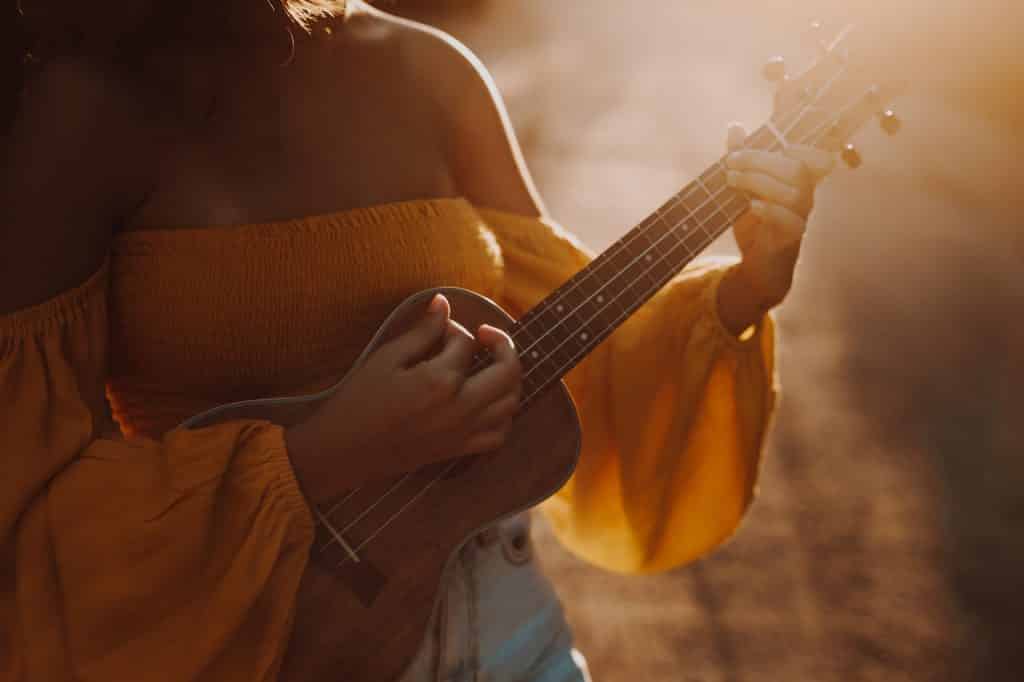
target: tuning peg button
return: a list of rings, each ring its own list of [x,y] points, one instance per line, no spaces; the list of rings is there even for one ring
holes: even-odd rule
[[[778,82],[784,80],[786,73],[785,60],[780,56],[775,56],[768,60],[762,69],[762,74],[765,79],[772,82]]]
[[[899,131],[901,127],[901,121],[892,109],[887,109],[879,115],[879,122],[881,127],[887,134],[892,135]]]
[[[862,161],[860,154],[852,143],[848,143],[843,146],[841,153],[841,157],[848,167],[855,169],[861,165]]]

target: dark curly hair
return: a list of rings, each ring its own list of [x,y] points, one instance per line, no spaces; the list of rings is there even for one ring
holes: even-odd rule
[[[264,54],[266,63],[279,62],[286,56],[296,29],[308,32],[321,20],[344,16],[354,0],[179,0],[106,0],[95,2],[84,0],[0,0],[0,136],[5,135],[17,113],[20,95],[28,79],[49,60],[64,56],[83,55],[133,68],[143,65],[152,54],[232,48],[248,49],[253,55]]]

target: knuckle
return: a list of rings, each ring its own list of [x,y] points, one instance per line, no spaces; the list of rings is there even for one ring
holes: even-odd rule
[[[467,449],[471,452],[478,452],[492,450],[499,448],[504,442],[504,438],[502,434],[498,432],[491,431],[480,434],[469,441]]]
[[[434,369],[425,374],[425,391],[431,400],[442,400],[449,398],[455,394],[459,386],[459,381],[456,373],[448,370]]]
[[[503,414],[506,419],[510,421],[514,418],[518,410],[519,399],[519,395],[512,395],[507,400]]]
[[[492,431],[488,440],[488,446],[491,448],[498,448],[506,443],[508,435],[508,429],[497,430]]]

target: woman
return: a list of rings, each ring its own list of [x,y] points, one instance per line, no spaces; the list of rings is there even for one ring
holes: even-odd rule
[[[16,680],[102,679],[241,680],[287,678],[297,662],[286,654],[315,525],[311,511],[356,478],[400,470],[444,454],[479,451],[502,443],[521,390],[521,372],[508,336],[491,326],[467,331],[451,320],[443,297],[417,327],[377,352],[315,416],[290,429],[260,420],[239,420],[186,432],[172,427],[205,408],[242,397],[309,393],[342,377],[386,314],[410,293],[442,283],[474,288],[518,316],[587,262],[591,255],[546,217],[492,83],[477,59],[442,33],[359,4],[325,0],[117,3],[60,6],[37,0],[17,9],[18,42],[32,52],[8,83],[0,226],[0,416],[5,474],[0,485],[2,552],[0,669]],[[743,261],[728,268],[698,267],[677,277],[567,377],[584,425],[584,449],[573,481],[543,506],[561,540],[584,559],[623,573],[666,570],[707,552],[731,533],[752,497],[759,453],[774,401],[770,310],[788,291],[816,180],[831,167],[829,156],[798,148],[783,154],[740,152],[730,156],[730,182],[763,197],[736,228]],[[482,534],[461,550],[429,637],[403,679],[572,680],[587,677],[550,586],[530,560],[525,515]],[[478,342],[494,351],[495,365],[467,380],[463,371]],[[318,452],[349,452],[342,470]]]

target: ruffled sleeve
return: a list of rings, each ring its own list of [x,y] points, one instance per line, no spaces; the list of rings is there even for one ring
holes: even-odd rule
[[[81,285],[37,306],[0,317],[0,526],[0,678],[12,680],[273,680],[288,640],[299,581],[306,564],[313,525],[288,461],[281,428],[263,421],[236,421],[193,431],[169,432],[161,441],[144,438],[124,440],[108,431],[104,390],[107,350],[107,264]]]
[[[576,554],[600,566],[619,572],[646,573],[669,569],[698,558],[733,534],[753,498],[763,442],[775,402],[773,325],[768,316],[740,340],[725,329],[717,315],[716,294],[725,266],[705,263],[682,271],[565,377],[581,418],[583,438],[580,460],[571,481],[541,506],[562,543]],[[479,213],[498,239],[503,254],[505,290],[501,303],[514,317],[523,314],[592,259],[577,239],[550,221],[482,208]]]

